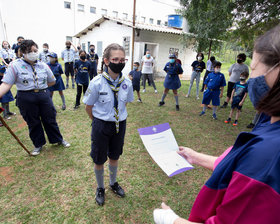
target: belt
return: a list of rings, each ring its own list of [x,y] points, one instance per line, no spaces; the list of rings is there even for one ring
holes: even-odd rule
[[[73,62],[65,62],[65,64],[73,64]]]
[[[36,92],[34,93],[43,92],[47,92],[47,89],[35,89],[31,90],[18,90],[18,92]]]
[[[208,89],[211,91],[218,91],[220,89]]]

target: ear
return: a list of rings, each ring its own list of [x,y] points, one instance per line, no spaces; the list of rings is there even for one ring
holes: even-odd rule
[[[108,66],[110,62],[109,59],[105,58],[104,57],[104,62],[106,66]]]

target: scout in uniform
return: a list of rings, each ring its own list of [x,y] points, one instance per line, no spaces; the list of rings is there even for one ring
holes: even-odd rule
[[[48,56],[49,52],[50,54],[49,49],[49,45],[46,43],[44,43],[43,46],[43,51],[39,53],[39,60],[45,63],[49,63],[50,62],[50,58]]]
[[[159,106],[161,106],[165,104],[164,100],[167,95],[169,91],[169,89],[172,89],[176,103],[176,110],[179,111],[179,107],[178,94],[177,90],[181,87],[181,83],[179,77],[183,72],[183,70],[180,64],[176,62],[176,58],[175,54],[170,54],[169,57],[169,62],[165,65],[164,70],[167,74],[165,78],[164,85],[165,89],[160,102],[159,101]]]
[[[83,101],[86,105],[86,110],[89,116],[92,120],[91,147],[91,156],[93,160],[96,179],[98,187],[96,193],[96,201],[99,205],[103,205],[105,201],[105,192],[103,176],[104,176],[104,164],[109,156],[110,187],[114,193],[121,197],[125,197],[125,193],[116,180],[118,164],[118,160],[123,151],[123,147],[126,127],[126,121],[127,115],[126,104],[133,101],[133,90],[131,81],[123,76],[122,71],[125,65],[125,53],[124,48],[117,44],[110,44],[105,50],[103,55],[106,67],[104,72],[96,77],[91,81]]]
[[[13,51],[10,47],[9,43],[7,41],[3,41],[2,44],[2,49],[0,51],[0,58],[6,67],[7,67],[9,63],[15,59],[15,55]]]
[[[74,79],[74,64],[75,56],[78,50],[76,48],[70,41],[66,41],[66,49],[62,51],[61,56],[62,60],[64,60],[65,66],[66,83],[66,89],[69,88],[69,75],[71,74],[72,83],[72,87],[73,89],[75,88]],[[73,46],[75,50],[71,49],[71,45]]]
[[[61,76],[63,73],[62,67],[60,63],[58,63],[57,54],[53,52],[51,53],[48,55],[50,62],[46,64],[50,67],[50,68],[55,76],[56,80],[56,84],[48,88],[50,92],[51,97],[53,96],[53,92],[55,91],[59,91],[60,96],[62,100],[63,105],[62,106],[62,110],[64,110],[66,109],[65,98],[63,92],[64,89],[65,91],[65,88],[63,80]]]
[[[133,70],[129,73],[129,78],[131,79],[133,87],[133,91],[136,91],[137,93],[138,98],[137,102],[143,103],[142,102],[140,95],[140,82],[142,74],[142,73],[143,72],[139,71],[139,68],[140,64],[138,62],[134,62],[133,66]]]
[[[56,121],[56,112],[48,90],[47,88],[55,84],[55,77],[47,64],[38,61],[38,47],[36,43],[31,40],[24,40],[20,46],[20,51],[24,54],[24,58],[16,60],[10,64],[5,74],[0,87],[0,98],[11,88],[13,84],[16,84],[17,90],[17,104],[21,114],[27,123],[29,130],[29,135],[35,147],[32,153],[34,155],[38,155],[46,142],[44,134],[44,129],[48,137],[49,142],[52,144],[56,143],[61,144],[65,147],[69,147],[71,145],[63,139]]]
[[[220,73],[221,67],[222,64],[220,62],[216,62],[214,66],[215,72],[209,74],[204,83],[206,85],[207,89],[204,91],[202,103],[203,105],[203,109],[201,113],[200,112],[200,116],[204,115],[208,105],[209,105],[212,100],[213,109],[213,113],[212,117],[216,120],[217,119],[216,112],[217,108],[220,104],[220,99],[223,95],[224,86],[226,86],[226,81],[224,75],[225,74]]]
[[[91,67],[89,74],[90,76],[90,80],[94,79],[92,78],[96,76],[97,76],[97,71],[98,61],[99,57],[98,56],[95,52],[95,47],[94,45],[90,45],[89,54],[87,55],[87,59],[90,63]]]

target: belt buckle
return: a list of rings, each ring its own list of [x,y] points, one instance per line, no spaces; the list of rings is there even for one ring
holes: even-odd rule
[[[39,89],[34,89],[34,92],[37,93],[39,92]]]

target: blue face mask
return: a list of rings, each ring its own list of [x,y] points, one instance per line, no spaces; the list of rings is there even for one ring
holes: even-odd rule
[[[135,66],[134,65],[133,70],[137,70],[139,68]]]
[[[146,54],[147,58],[151,57],[150,56],[150,54]]]
[[[170,59],[169,61],[170,63],[174,63],[175,61],[175,59]]]

